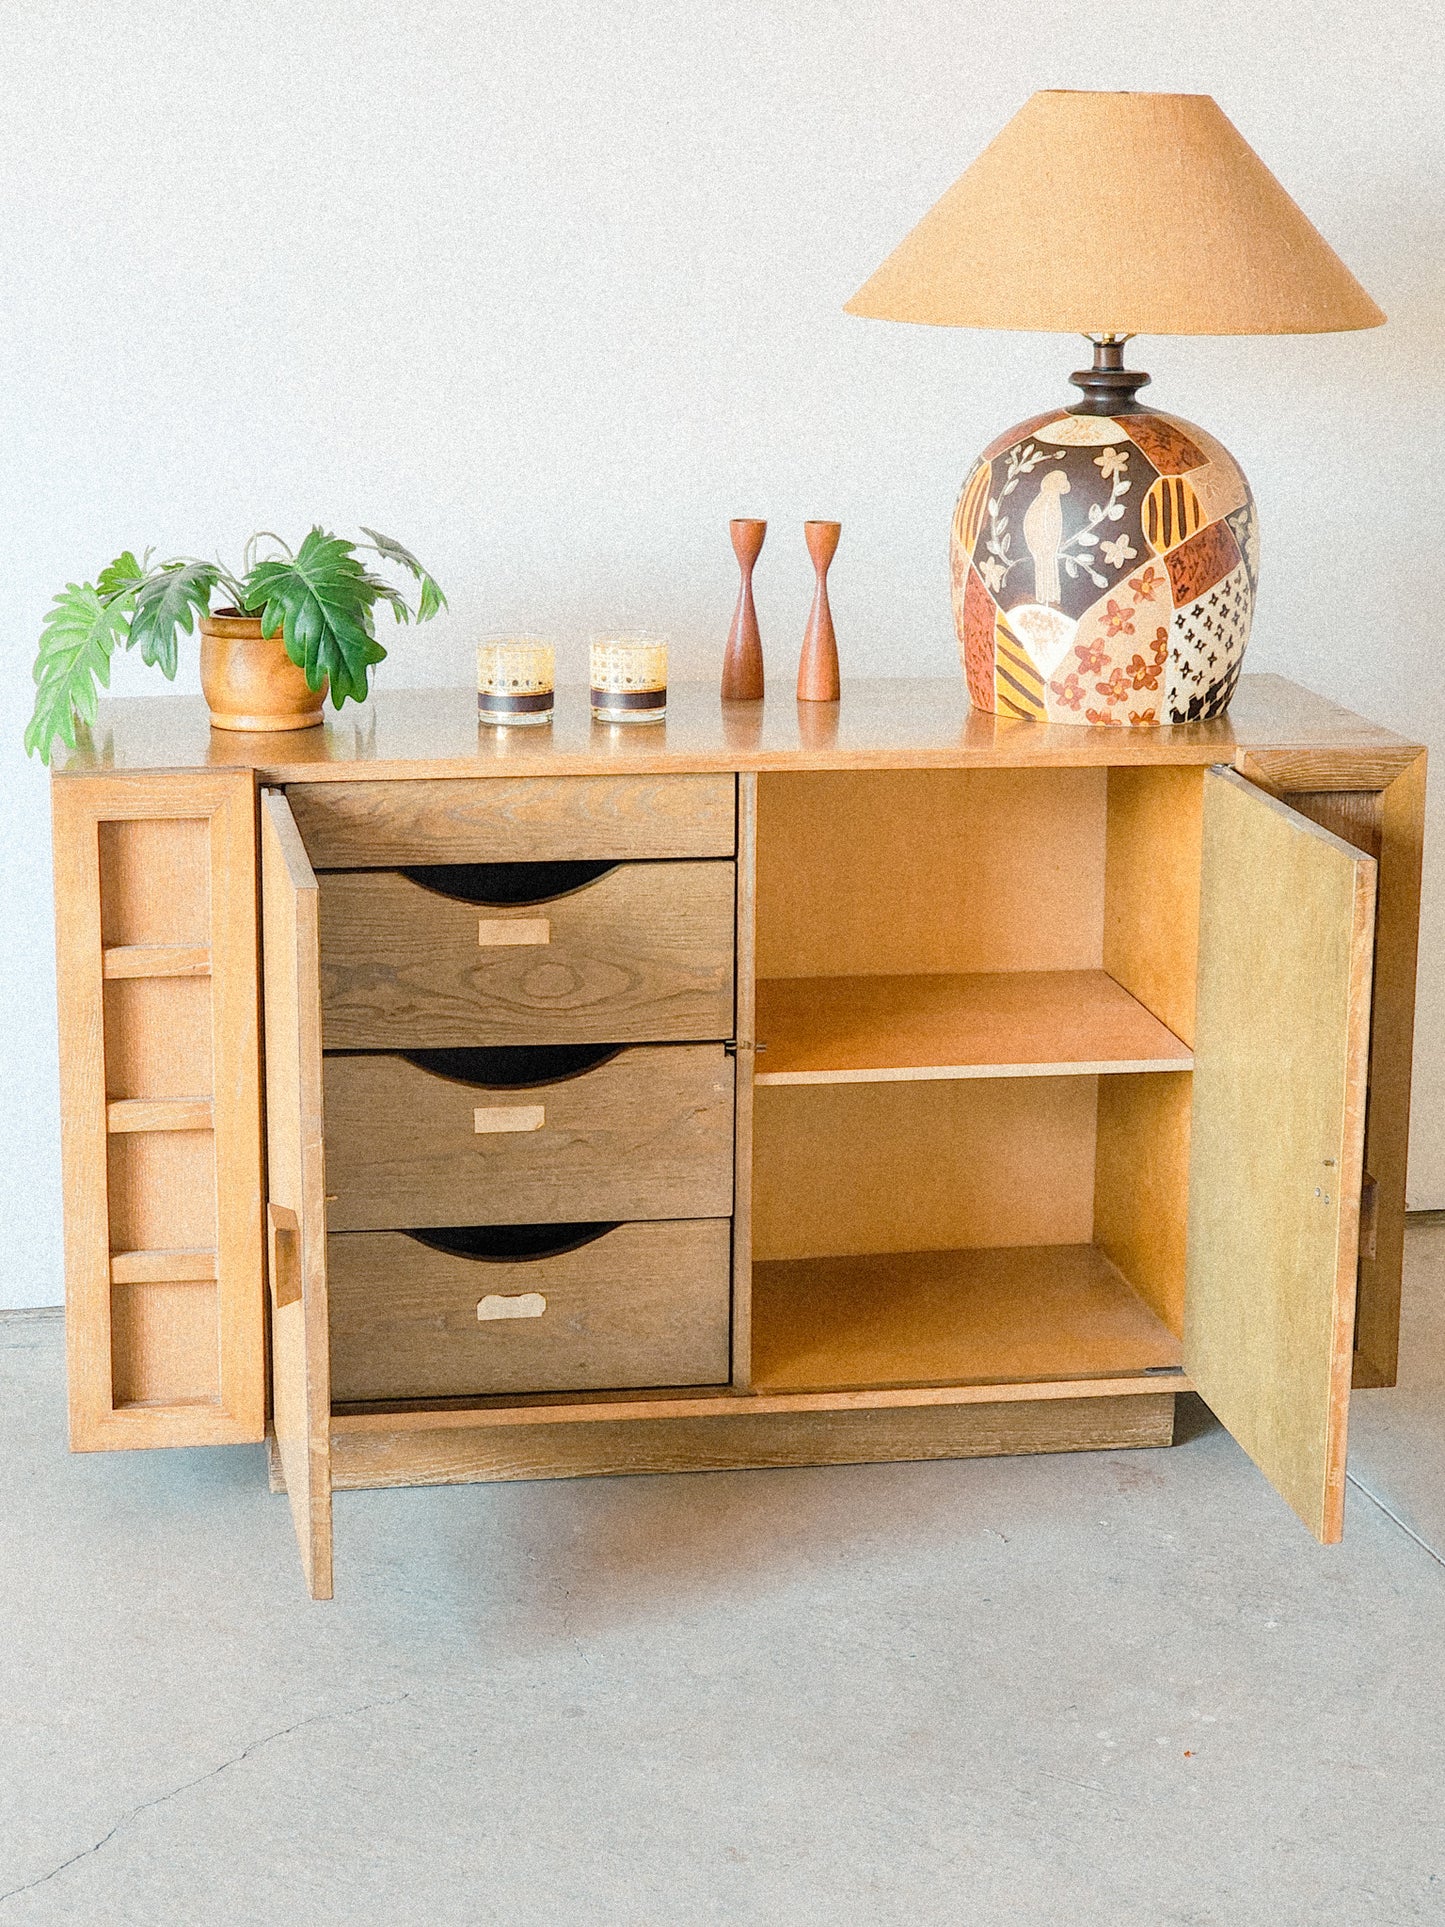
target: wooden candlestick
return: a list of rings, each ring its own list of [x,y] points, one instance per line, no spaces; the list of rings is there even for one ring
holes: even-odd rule
[[[807,624],[798,670],[797,700],[813,702],[837,702],[840,697],[839,667],[835,633],[827,593],[827,572],[837,549],[842,525],[835,522],[811,521],[805,524],[805,537],[816,575],[815,592]]]
[[[741,584],[724,657],[721,694],[724,701],[760,701],[764,695],[764,664],[752,588],[752,573],[764,541],[767,525],[765,520],[736,519],[729,523],[732,544],[741,570]]]

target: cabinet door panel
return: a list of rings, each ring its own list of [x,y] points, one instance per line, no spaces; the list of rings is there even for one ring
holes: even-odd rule
[[[73,1449],[92,1450],[242,1443],[264,1436],[265,1387],[254,782],[249,770],[57,777],[53,790],[70,1427]]]
[[[1215,1413],[1318,1538],[1333,1543],[1342,1529],[1366,1084],[1375,893],[1375,862],[1228,770],[1214,768],[1206,776],[1184,1347],[1185,1368]]]
[[[273,1423],[276,1452],[292,1509],[306,1580],[313,1598],[331,1597],[330,1393],[322,1111],[319,917],[317,884],[285,797],[268,791],[261,801],[261,864],[263,904],[263,964],[269,1195],[268,1246],[271,1291]]]

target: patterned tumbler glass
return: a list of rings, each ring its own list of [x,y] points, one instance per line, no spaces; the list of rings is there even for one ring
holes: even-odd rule
[[[489,638],[478,647],[478,713],[481,721],[495,725],[531,725],[551,722],[554,707],[555,655],[553,643],[533,636]]]
[[[590,649],[592,714],[596,720],[612,724],[658,721],[665,717],[667,696],[667,641],[665,637],[636,634],[600,636],[593,641]]]

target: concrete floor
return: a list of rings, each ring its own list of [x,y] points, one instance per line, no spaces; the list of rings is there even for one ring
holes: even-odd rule
[[[387,1927],[692,1927],[692,1923],[1062,1923],[1064,1927],[1237,1927],[1445,1920],[1445,1226],[1412,1230],[1403,1386],[1356,1398],[1346,1543],[1321,1550],[1197,1404],[1186,1443],[1166,1452],[349,1494],[336,1501],[338,1601],[314,1607],[302,1599],[286,1501],[268,1493],[259,1449],[67,1457],[59,1323],[40,1314],[0,1321],[4,1618],[0,1649],[0,1925]]]

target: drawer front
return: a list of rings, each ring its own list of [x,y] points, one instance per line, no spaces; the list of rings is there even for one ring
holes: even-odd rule
[[[398,867],[415,864],[590,859],[729,857],[735,852],[735,781],[731,775],[671,775],[666,776],[458,779],[314,783],[288,786],[287,798],[314,868]]]
[[[340,1233],[328,1238],[332,1397],[342,1402],[396,1399],[724,1384],[729,1374],[730,1221],[723,1219],[620,1225],[567,1252],[520,1261],[472,1257],[432,1247],[401,1231]]]
[[[326,1167],[329,1227],[335,1231],[529,1222],[724,1217],[732,1211],[734,1064],[720,1044],[627,1047],[594,1067],[547,1079],[548,1059],[582,1056],[583,1052],[438,1052],[445,1069],[392,1055],[328,1056],[324,1061]],[[537,1081],[495,1082],[511,1070]]]
[[[397,872],[336,872],[319,876],[324,1045],[329,1049],[389,1049],[520,1044],[722,1040],[733,1035],[734,864],[720,860],[616,865],[580,887],[542,901],[495,905],[441,893]]]

